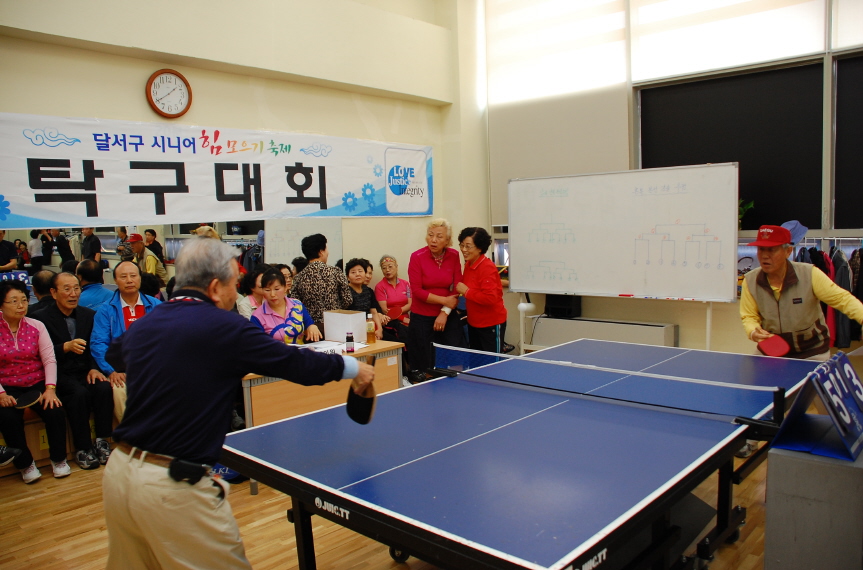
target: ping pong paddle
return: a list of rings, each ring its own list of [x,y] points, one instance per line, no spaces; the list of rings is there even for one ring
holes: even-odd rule
[[[16,401],[15,409],[25,409],[41,401],[42,394],[37,390],[30,390],[14,398]]]
[[[387,315],[391,318],[389,319],[395,320],[399,318],[402,314],[401,307],[391,307],[389,309],[388,307]]]
[[[374,414],[376,402],[376,394],[374,384],[370,383],[365,389],[361,395],[356,393],[351,385],[349,389],[346,406],[346,410],[349,417],[358,424],[365,425],[371,422]],[[375,356],[373,355],[368,358],[368,364],[374,367],[375,361]]]
[[[790,350],[790,346],[785,339],[778,335],[774,335],[764,340],[760,341],[757,345],[761,352],[768,356],[779,357],[785,356]]]

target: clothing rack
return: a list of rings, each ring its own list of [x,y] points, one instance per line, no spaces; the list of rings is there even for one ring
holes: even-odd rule
[[[223,242],[229,245],[236,247],[243,247],[252,246],[256,245],[256,238],[223,238]]]

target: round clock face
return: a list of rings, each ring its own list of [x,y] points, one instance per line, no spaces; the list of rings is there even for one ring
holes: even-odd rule
[[[168,118],[176,118],[186,113],[191,106],[192,96],[191,88],[187,80],[178,72],[167,69],[156,71],[149,79],[146,86],[146,94],[151,107],[159,114]]]

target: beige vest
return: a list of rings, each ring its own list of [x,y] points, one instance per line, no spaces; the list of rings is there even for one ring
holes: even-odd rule
[[[153,257],[156,261],[156,275],[160,282],[160,289],[166,286],[168,279],[167,271],[164,266],[155,254],[145,247],[140,258],[136,260],[142,273],[146,272],[146,261],[147,257]]]
[[[818,298],[814,294],[812,288],[812,265],[789,261],[778,302],[775,298],[766,276],[760,268],[747,273],[745,278],[746,284],[757,304],[762,320],[761,327],[769,332],[780,335],[790,344],[791,350],[788,356],[794,358],[804,358],[829,351],[830,336]]]

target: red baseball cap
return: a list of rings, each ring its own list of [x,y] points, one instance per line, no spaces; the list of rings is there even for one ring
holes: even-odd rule
[[[764,225],[759,228],[757,240],[748,244],[750,246],[773,247],[792,243],[792,237],[790,231],[784,227],[772,225]]]
[[[141,234],[133,233],[128,236],[128,242],[131,243],[138,242],[142,242],[145,240],[144,239]]]

